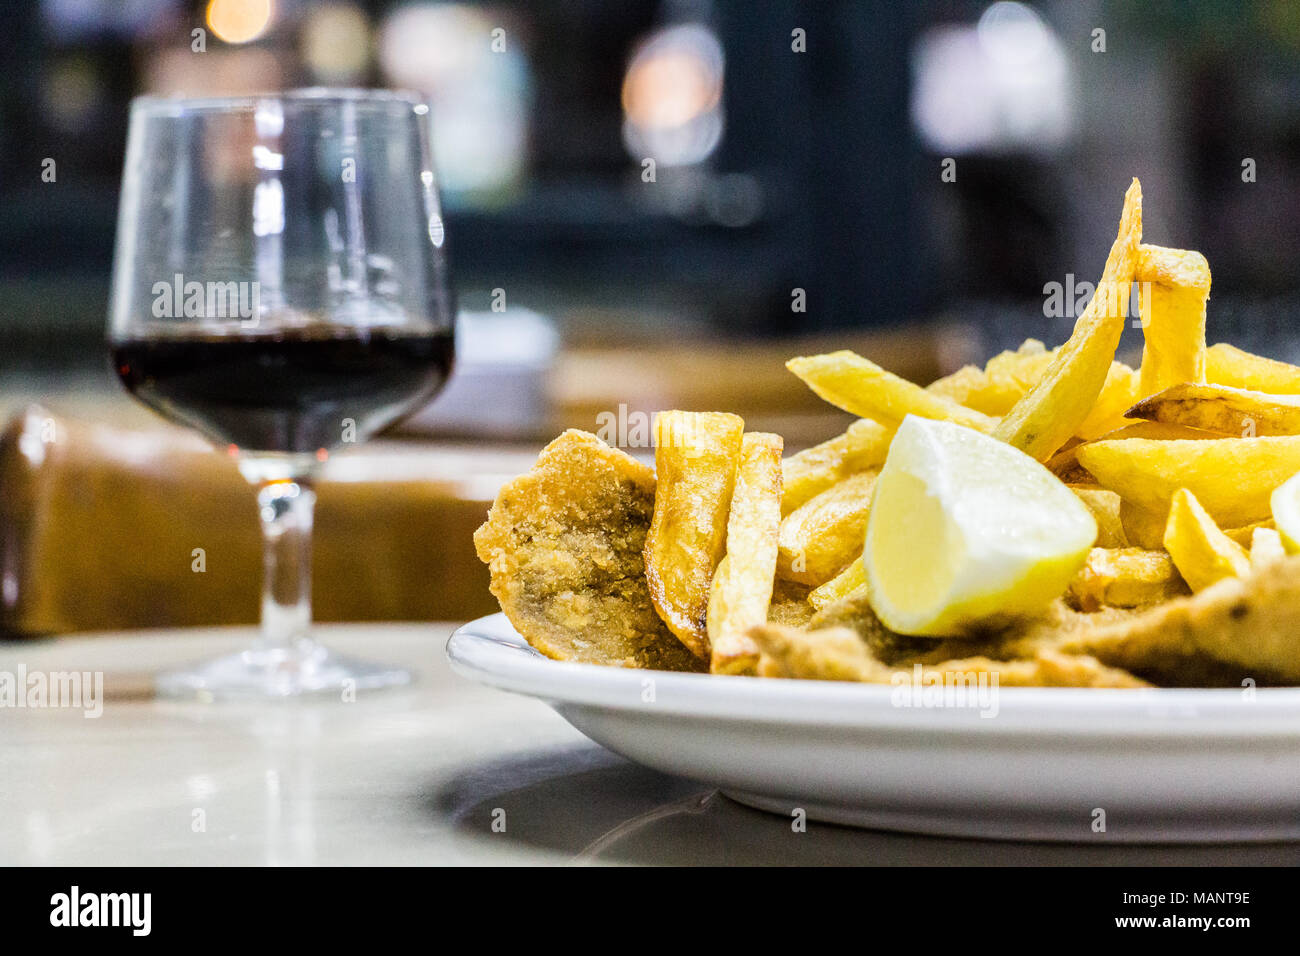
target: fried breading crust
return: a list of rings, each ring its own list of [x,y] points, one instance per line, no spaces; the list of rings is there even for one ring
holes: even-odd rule
[[[1115,622],[1131,615],[1121,610],[1090,615],[1074,612],[1058,599],[1040,619],[1022,623],[1012,629],[976,637],[943,639],[900,635],[886,629],[875,615],[865,594],[847,598],[814,615],[806,630],[770,623],[749,633],[761,650],[758,675],[891,684],[897,675],[909,676],[918,665],[924,673],[997,674],[1001,686],[1137,687],[1148,686],[1145,681],[1119,668],[1106,666],[1089,654],[1065,655],[1058,647],[1067,637],[1100,621]]]
[[[898,676],[912,680],[914,664],[920,667],[922,679],[935,675],[963,675],[996,674],[999,686],[1118,687],[1145,687],[1146,682],[1123,670],[1106,666],[1087,655],[1068,656],[1049,648],[1041,648],[1028,658],[1000,660],[981,655],[941,659],[931,663],[897,661],[893,666],[878,659],[856,631],[842,626],[806,631],[768,623],[749,632],[762,651],[758,667],[758,676],[892,684]]]
[[[1113,666],[1128,668],[1167,686],[1200,686],[1229,683],[1238,686],[1248,677],[1260,684],[1300,684],[1300,557],[1290,557],[1267,565],[1246,579],[1225,579],[1190,597],[1175,599],[1119,624],[1080,631],[1062,644],[1061,651],[1090,654]]]
[[[702,670],[704,666],[668,629],[654,610],[647,587],[642,552],[654,505],[655,479],[651,469],[585,431],[568,430],[545,448],[533,469],[503,487],[474,539],[478,555],[491,569],[491,589],[513,626],[540,652],[554,659],[665,670]]]
[[[996,661],[1002,685],[1010,686],[1026,673],[1047,686],[1140,686],[1148,680],[1163,686],[1238,687],[1249,677],[1260,686],[1300,683],[1300,556],[1268,563],[1246,579],[1227,579],[1192,596],[1176,598],[1143,611],[1109,607],[1093,613],[1077,612],[1058,599],[1043,617],[1004,631],[976,637],[940,640],[898,636],[882,626],[864,596],[851,597],[817,613],[808,624],[812,634],[846,629],[857,638],[859,647],[828,644],[821,637],[803,643],[793,634],[754,638],[771,658],[768,647],[781,650],[796,664],[786,665],[807,676],[845,673],[865,660],[874,662],[864,675],[918,664],[946,669],[980,669],[970,659]],[[1037,672],[1018,665],[1034,661]],[[828,679],[866,679],[870,677],[824,677]]]

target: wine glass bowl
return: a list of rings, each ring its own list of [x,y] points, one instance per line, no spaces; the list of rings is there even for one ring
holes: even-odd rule
[[[291,696],[305,692],[382,686],[406,681],[405,673],[337,659],[310,637],[310,556],[314,474],[333,448],[365,439],[418,408],[439,391],[451,370],[454,352],[454,305],[447,279],[442,218],[427,138],[427,108],[414,97],[390,91],[313,90],[226,99],[137,98],[132,106],[118,222],[108,336],[115,371],[128,390],[144,404],[235,452],[242,474],[257,487],[265,544],[262,638],[251,650],[157,679],[163,693],[208,696]]]

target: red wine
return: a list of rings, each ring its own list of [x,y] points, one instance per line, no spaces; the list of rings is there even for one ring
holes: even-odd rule
[[[332,329],[163,337],[113,342],[112,357],[118,376],[133,395],[168,418],[200,430],[219,443],[237,445],[241,450],[288,453],[312,453],[350,441],[361,441],[419,407],[441,389],[453,366],[454,344],[451,332],[416,332],[399,329]]]

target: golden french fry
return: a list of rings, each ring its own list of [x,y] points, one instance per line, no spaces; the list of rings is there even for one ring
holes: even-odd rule
[[[1060,453],[1044,464],[1057,478],[1068,485],[1101,488],[1095,482],[1090,474],[1078,463],[1072,451],[1068,454]]]
[[[1252,571],[1257,571],[1271,563],[1282,560],[1286,557],[1286,551],[1279,533],[1276,529],[1261,527],[1255,527],[1252,532],[1249,553],[1250,566]]]
[[[1121,522],[1127,539],[1130,545],[1151,549],[1163,549],[1163,537],[1168,518],[1168,511],[1153,512],[1138,506],[1129,501],[1122,500],[1120,508]],[[1272,519],[1252,523],[1244,526],[1224,528],[1224,533],[1231,539],[1245,547],[1250,545],[1254,531],[1259,527],[1273,528]]]
[[[1205,337],[1206,307],[1211,281],[1208,263],[1199,252],[1143,244],[1140,249],[1136,279],[1143,284],[1140,305],[1144,342],[1139,385],[1139,396],[1149,396],[1178,383],[1204,383],[1206,379],[1206,352]]]
[[[1069,594],[1073,603],[1083,611],[1094,612],[1104,606],[1121,607],[1138,607],[1157,603],[1188,592],[1169,555],[1166,551],[1131,547],[1115,548],[1096,547],[1091,550],[1085,563],[1069,586]]]
[[[1138,398],[1138,372],[1121,362],[1112,362],[1105,382],[1090,412],[1077,429],[1077,436],[1086,439],[1093,439],[1126,425],[1125,414]]]
[[[887,454],[894,430],[869,419],[860,419],[841,435],[789,457],[783,464],[782,516],[787,515],[813,497],[852,474],[882,464]]]
[[[1150,550],[1163,549],[1163,538],[1167,520],[1167,510],[1155,511],[1143,508],[1128,500],[1121,499],[1120,514],[1121,522],[1128,545]]]
[[[766,623],[773,590],[777,553],[777,533],[780,522],[782,438],[774,433],[744,433],[727,523],[726,554],[715,572],[711,586],[706,621],[712,673],[743,673],[752,671],[758,656],[758,648],[746,634],[751,628]]]
[[[1249,353],[1225,343],[1221,343],[1210,347],[1206,354],[1206,379],[1208,383],[1276,394],[1300,394],[1300,367]]]
[[[1098,526],[1098,536],[1095,547],[1106,549],[1127,547],[1128,542],[1124,530],[1120,512],[1122,499],[1114,492],[1102,488],[1081,487],[1071,483],[1071,489],[1089,509],[1093,514]]]
[[[867,581],[861,557],[858,557],[845,569],[829,581],[810,592],[808,596],[809,603],[818,611],[847,598],[866,591]]]
[[[1046,461],[1076,432],[1089,415],[1105,383],[1124,327],[1131,285],[1136,272],[1142,220],[1140,184],[1135,178],[1126,194],[1118,233],[1094,296],[1077,321],[1070,339],[1062,346],[1040,380],[1000,422],[993,434],[1040,461]]]
[[[1274,394],[1240,389],[1228,386],[1184,383],[1171,386],[1139,402],[1128,411],[1128,417],[1178,424],[1246,437],[1292,435],[1300,434],[1300,395]]]
[[[1285,437],[1229,438],[1159,440],[1135,438],[1089,442],[1078,449],[1078,460],[1100,484],[1150,512],[1165,513],[1177,489],[1186,487],[1221,526],[1233,527],[1264,519],[1270,515],[1270,496],[1274,488],[1300,470],[1300,436]]]
[[[655,420],[657,486],[652,521],[645,543],[645,569],[652,602],[666,625],[698,658],[709,658],[706,624],[710,588],[714,572],[725,553],[728,516],[742,444],[744,421],[734,414],[664,411]]]
[[[1254,535],[1257,530],[1275,530],[1275,525],[1272,519],[1256,522],[1244,526],[1225,528],[1224,533],[1231,539],[1244,547],[1250,547],[1254,539]]]
[[[1147,421],[1130,421],[1092,441],[1131,438],[1143,438],[1167,440],[1174,439],[1207,439],[1224,437],[1221,433],[1204,431],[1186,426],[1168,423]],[[1080,483],[1086,479],[1078,479],[1076,469],[1082,469],[1078,462],[1078,451],[1088,443],[1080,441],[1069,442],[1045,463],[1047,468],[1069,483]],[[1092,481],[1091,476],[1087,476],[1086,481]]]
[[[997,425],[996,419],[960,405],[889,372],[851,351],[842,350],[832,353],[791,358],[785,365],[816,394],[831,404],[857,415],[896,427],[907,414],[957,423],[989,434]]]
[[[1005,415],[1015,404],[1039,380],[1054,357],[1054,352],[1048,352],[1041,341],[1028,339],[1015,351],[1005,351],[989,360],[983,369],[969,365],[930,384],[926,390],[991,416]]]
[[[773,593],[768,613],[768,622],[794,627],[805,627],[815,614],[815,610],[807,599],[810,589],[806,586],[778,578],[774,583]]]
[[[779,544],[777,574],[781,578],[812,586],[820,585],[830,580],[862,553],[872,493],[878,472],[866,471],[851,476],[832,488],[818,495],[782,520],[778,535]]]
[[[1187,488],[1179,488],[1174,494],[1163,540],[1165,547],[1182,577],[1194,591],[1199,591],[1227,577],[1247,577],[1251,568],[1249,555],[1245,549],[1226,535]]]

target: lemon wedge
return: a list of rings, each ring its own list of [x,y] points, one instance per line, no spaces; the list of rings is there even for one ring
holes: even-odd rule
[[[1270,501],[1271,510],[1275,526],[1281,537],[1287,552],[1293,554],[1300,552],[1300,472],[1273,490]]]
[[[874,490],[863,557],[871,603],[882,622],[896,633],[947,637],[1041,612],[1049,602],[1063,593],[1097,538],[1097,525],[1089,509],[1065,484],[1034,459],[1003,442],[960,425],[908,415],[897,430]]]

